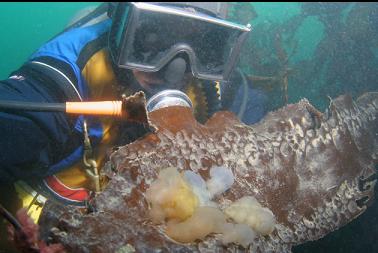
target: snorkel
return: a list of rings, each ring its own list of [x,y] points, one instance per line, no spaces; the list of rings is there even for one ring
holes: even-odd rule
[[[143,92],[138,92],[129,97],[123,96],[122,100],[116,101],[106,101],[84,102],[47,103],[29,102],[0,100],[0,111],[26,111],[49,112],[63,112],[67,114],[92,115],[103,116],[112,116],[121,118],[130,121],[132,121],[148,125],[147,115],[145,107],[146,101],[145,96]]]

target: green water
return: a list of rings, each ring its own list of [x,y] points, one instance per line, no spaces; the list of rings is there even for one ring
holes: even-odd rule
[[[319,42],[323,35],[323,24],[319,22],[317,17],[307,17],[296,32],[294,38],[298,40],[298,49],[295,53],[290,60],[293,62],[298,62],[298,61],[312,57],[316,46]],[[258,24],[266,22],[279,23],[283,23],[289,19],[300,13],[300,8],[299,3],[254,3],[253,5],[255,9],[259,16],[251,23]]]
[[[0,45],[0,53],[1,57],[0,64],[0,78],[3,79],[7,77],[10,72],[15,70],[39,47],[46,41],[64,28],[75,14],[80,10],[86,7],[99,5],[99,3],[88,2],[80,3],[52,3],[48,2],[40,3],[23,3],[0,3],[0,32],[1,36]]]
[[[259,16],[255,19],[255,23],[265,22],[270,21],[275,22],[277,21],[282,22],[299,13],[299,3],[295,2],[291,2],[287,3],[283,2],[258,2],[256,3],[251,3],[258,15]]]
[[[266,23],[279,23],[281,24],[293,17],[300,14],[300,4],[297,2],[261,2],[253,3],[239,3],[238,8],[250,8],[251,5],[258,17],[246,21],[251,24],[252,28],[258,25]],[[302,24],[295,34],[295,38],[299,41],[298,49],[290,60],[295,62],[312,57],[316,46],[320,40],[323,34],[323,26],[316,17],[309,17]]]

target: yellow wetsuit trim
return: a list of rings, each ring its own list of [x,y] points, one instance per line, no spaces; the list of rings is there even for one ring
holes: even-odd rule
[[[116,85],[116,79],[113,71],[111,67],[109,56],[106,49],[102,49],[93,55],[88,61],[82,71],[83,76],[89,85],[90,86],[91,100],[104,100],[108,99],[113,100],[116,98],[116,94],[112,88],[112,85]],[[85,168],[81,160],[75,165],[56,174],[56,176],[62,183],[71,188],[82,188],[80,187],[91,188],[90,180],[85,172]],[[95,158],[100,169],[106,154],[106,150],[114,140],[117,134],[114,128],[114,120],[110,117],[100,117],[103,128],[103,137],[99,146],[95,150]]]
[[[109,58],[110,57],[106,49],[102,49],[93,55],[88,61],[82,71],[84,78],[90,87],[90,96],[92,100],[107,100],[115,98],[115,94],[112,88],[113,85],[117,85],[116,78],[111,66],[112,66],[111,62]]]

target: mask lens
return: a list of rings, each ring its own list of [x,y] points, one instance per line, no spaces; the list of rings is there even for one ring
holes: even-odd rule
[[[149,66],[151,68],[157,67],[160,63],[164,61],[166,56],[170,54],[174,54],[177,45],[183,45],[191,49],[183,50],[190,55],[191,61],[191,65],[195,67],[195,71],[205,74],[216,75],[221,75],[223,71],[228,57],[231,52],[231,46],[237,39],[240,34],[238,30],[186,17],[182,17],[174,15],[165,16],[160,13],[148,13],[144,12],[140,14],[138,25],[135,31],[135,38],[129,52],[129,61],[141,65]]]
[[[118,60],[119,67],[134,69],[150,72],[155,72],[161,69],[172,59],[179,53],[187,53],[192,72],[196,77],[217,80],[222,80],[232,54],[239,50],[233,50],[235,44],[239,43],[241,35],[245,34],[249,28],[197,13],[193,14],[186,12],[181,9],[161,7],[138,3],[131,12],[127,27],[127,32],[122,34],[123,40],[121,53]]]

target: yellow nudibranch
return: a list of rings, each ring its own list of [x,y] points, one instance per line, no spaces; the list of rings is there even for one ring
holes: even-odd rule
[[[241,198],[233,203],[223,211],[219,208],[217,204],[210,200],[215,196],[221,194],[229,189],[232,185],[234,181],[234,176],[231,170],[224,167],[215,167],[211,168],[210,173],[211,177],[206,183],[201,176],[189,170],[179,173],[176,168],[170,167],[160,171],[158,179],[153,182],[146,193],[146,197],[151,206],[150,213],[153,222],[158,223],[167,222],[166,232],[168,236],[177,241],[183,243],[188,243],[193,242],[197,239],[204,239],[208,234],[215,233],[221,234],[222,244],[235,243],[247,247],[251,244],[257,234],[267,235],[273,231],[275,224],[275,218],[272,212],[267,208],[262,207],[254,197],[248,196]],[[237,223],[236,224],[227,222],[228,217]]]
[[[162,170],[159,174],[158,179],[154,181],[146,193],[146,199],[150,202],[151,206],[150,214],[153,222],[158,223],[164,222],[167,219],[173,219],[181,221],[186,219],[191,216],[198,205],[198,198],[193,192],[191,188],[183,179],[181,175],[176,168],[170,167]]]

